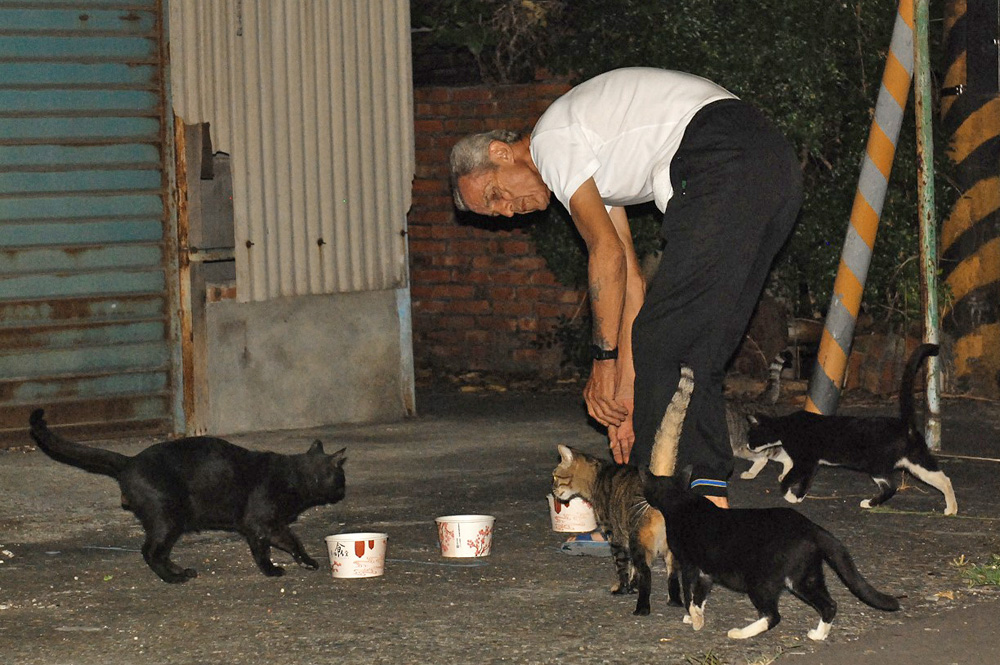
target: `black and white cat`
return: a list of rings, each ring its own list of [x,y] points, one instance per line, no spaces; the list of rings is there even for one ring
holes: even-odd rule
[[[713,584],[718,583],[732,590],[748,595],[758,613],[758,619],[743,628],[728,630],[729,638],[746,639],[770,629],[780,622],[778,599],[786,589],[819,612],[820,622],[806,634],[811,640],[823,640],[828,636],[837,608],[824,582],[823,561],[829,564],[852,593],[866,604],[884,611],[899,610],[897,599],[876,589],[858,572],[846,547],[830,533],[791,508],[723,509],[687,489],[687,482],[676,476],[662,477],[643,472],[645,499],[663,514],[667,541],[680,576],[681,592],[688,614],[684,620],[699,631],[704,625],[704,605]]]
[[[289,525],[309,507],[336,503],[345,496],[344,449],[326,456],[318,439],[304,455],[290,455],[252,451],[213,437],[189,437],[155,444],[131,457],[112,451],[75,443],[52,432],[45,422],[43,409],[36,409],[30,416],[31,435],[41,450],[54,460],[116,479],[121,489],[122,508],[136,514],[147,535],[141,551],[148,566],[165,582],[181,583],[198,576],[194,568],[182,568],[169,559],[172,548],[183,534],[203,530],[236,531],[245,537],[258,568],[267,576],[282,576],[286,570],[273,564],[269,555],[272,546],[289,553],[297,563],[315,570],[320,565],[309,556]]]
[[[699,631],[704,625],[704,605],[712,585],[718,583],[737,592],[747,593],[760,618],[743,628],[729,630],[728,636],[735,639],[749,638],[774,627],[780,620],[777,600],[786,589],[821,613],[819,624],[806,634],[813,640],[824,640],[829,633],[837,608],[824,583],[823,561],[830,565],[852,593],[868,605],[886,611],[899,610],[897,599],[875,589],[858,572],[846,547],[826,530],[790,508],[746,509],[721,509],[707,499],[690,491],[686,479],[672,475],[654,475],[659,469],[641,472],[644,494],[648,504],[662,513],[667,543],[679,572],[683,602],[688,612],[685,621]],[[681,427],[659,430],[654,446],[677,448]],[[674,395],[663,421],[682,422],[687,401]],[[689,392],[693,385],[684,379],[687,368],[682,368],[682,379],[676,393]],[[661,470],[672,472],[671,464]]]
[[[820,465],[839,466],[868,473],[880,489],[878,494],[861,502],[863,508],[873,507],[883,503],[894,495],[898,487],[894,477],[896,470],[903,469],[942,492],[946,503],[944,515],[955,515],[959,509],[951,481],[940,469],[937,460],[928,448],[915,416],[913,401],[914,380],[923,358],[938,353],[938,345],[923,344],[912,353],[905,368],[899,393],[900,417],[826,416],[804,411],[777,417],[756,415],[748,435],[749,450],[757,452],[781,450],[791,459],[792,467],[781,480],[781,490],[786,500],[795,504],[803,500]]]

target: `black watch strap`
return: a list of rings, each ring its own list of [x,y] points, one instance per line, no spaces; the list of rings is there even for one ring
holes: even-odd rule
[[[591,344],[591,353],[593,360],[603,361],[604,360],[613,360],[618,358],[618,348],[616,347],[612,349],[604,349],[595,344]]]

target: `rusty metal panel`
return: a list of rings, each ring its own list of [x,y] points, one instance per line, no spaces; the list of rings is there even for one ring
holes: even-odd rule
[[[0,1],[0,443],[25,443],[26,418],[33,407],[45,407],[54,423],[80,435],[101,436],[111,433],[170,432],[173,427],[169,287],[166,269],[166,181],[163,164],[162,11],[160,0],[36,0],[30,3]]]
[[[406,286],[405,221],[414,169],[412,94],[409,36],[409,3],[405,0],[319,0],[310,3],[293,0],[172,0],[170,7],[171,87],[175,112],[188,124],[210,122],[213,149],[230,154],[233,176],[238,300],[246,302],[289,296],[397,288]]]

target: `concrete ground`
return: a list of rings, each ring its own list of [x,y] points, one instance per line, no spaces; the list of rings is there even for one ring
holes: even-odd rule
[[[282,579],[259,574],[243,541],[228,533],[189,534],[175,549],[175,561],[198,568],[200,577],[184,585],[165,585],[145,565],[138,551],[144,534],[135,519],[121,510],[114,481],[61,465],[32,450],[0,452],[0,658],[10,664],[379,663],[788,663],[800,665],[862,663],[978,663],[994,661],[1000,592],[988,587],[967,588],[953,562],[960,557],[981,563],[1000,550],[996,521],[1000,518],[1000,404],[946,399],[943,409],[945,453],[941,463],[957,489],[959,517],[944,519],[942,495],[919,482],[900,492],[883,512],[864,512],[857,506],[875,487],[865,476],[837,469],[822,469],[811,495],[798,509],[843,539],[867,579],[901,599],[902,611],[885,614],[859,603],[830,572],[827,580],[840,609],[827,642],[813,644],[804,634],[818,622],[815,612],[787,594],[782,601],[783,621],[774,630],[747,641],[729,640],[725,631],[756,619],[748,598],[716,587],[708,601],[705,628],[697,633],[681,622],[682,610],[667,606],[664,573],[654,571],[653,612],[649,617],[633,617],[634,597],[608,594],[614,576],[610,559],[567,557],[556,550],[563,536],[551,531],[545,498],[558,443],[569,443],[596,453],[604,451],[604,438],[587,423],[576,391],[466,394],[425,390],[419,397],[420,417],[400,423],[252,434],[230,437],[243,446],[286,452],[303,452],[314,437],[323,439],[329,451],[347,445],[348,497],[338,505],[310,510],[294,526],[315,558],[325,560],[324,535],[348,531],[384,531],[389,534],[387,571],[379,578],[334,581],[327,570],[298,569],[280,552],[274,558],[289,569]],[[497,517],[493,553],[484,559],[443,559],[437,550],[434,516],[483,512]],[[755,481],[734,480],[731,497],[736,507],[786,506],[777,492],[777,466],[771,464]],[[845,404],[845,413],[892,412],[893,404]],[[130,455],[151,442],[132,440],[102,444]]]

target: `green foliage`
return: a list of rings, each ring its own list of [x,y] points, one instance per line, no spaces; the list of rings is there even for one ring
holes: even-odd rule
[[[985,564],[976,564],[966,559],[964,555],[953,561],[952,565],[958,570],[961,577],[969,586],[1000,586],[1000,556],[992,553]]]
[[[484,82],[499,83],[515,83],[533,80],[536,69],[546,61],[551,40],[558,31],[550,28],[550,22],[557,22],[566,6],[564,0],[414,0],[411,4],[411,25],[419,31],[414,36],[414,50],[430,45],[467,51],[474,59]]]

